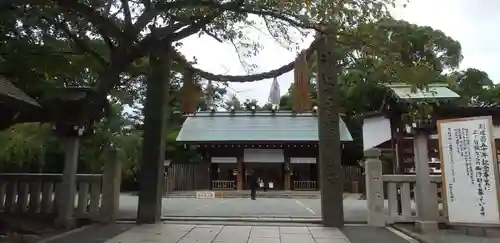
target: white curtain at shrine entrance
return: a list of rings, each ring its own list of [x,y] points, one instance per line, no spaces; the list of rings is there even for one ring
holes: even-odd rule
[[[284,163],[284,156],[283,149],[245,149],[244,152],[244,162],[247,163]]]
[[[211,163],[237,163],[237,158],[235,157],[211,157]]]
[[[316,164],[316,158],[314,157],[291,157],[290,159],[290,163],[293,164]]]

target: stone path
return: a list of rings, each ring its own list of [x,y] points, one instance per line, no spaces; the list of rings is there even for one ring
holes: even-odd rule
[[[351,243],[341,231],[335,228],[317,227],[298,227],[276,226],[233,226],[211,225],[186,225],[164,224],[159,224],[155,225],[144,225],[138,226],[110,240],[105,243],[135,243],[139,242],[162,243]]]
[[[75,231],[68,234],[64,234],[52,240],[42,241],[44,243],[147,243],[240,243],[259,242],[266,243],[327,243],[411,243],[405,239],[395,234],[386,228],[369,227],[365,225],[347,225],[340,230],[332,228],[325,228],[316,224],[280,223],[254,223],[247,222],[233,223],[223,222],[217,223],[201,222],[181,223],[166,222],[154,225],[138,225],[131,223],[124,223],[105,225],[98,224]]]

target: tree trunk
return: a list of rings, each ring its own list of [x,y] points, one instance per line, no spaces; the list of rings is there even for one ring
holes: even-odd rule
[[[335,53],[335,35],[331,34],[327,36],[324,35],[317,48],[317,75],[319,107],[318,132],[319,130],[319,154],[320,176],[322,218],[324,226],[337,227],[342,227],[344,223],[343,212],[343,194],[342,181],[341,147],[339,125],[339,111],[340,107],[338,74],[340,73],[340,68],[338,64],[339,59]],[[335,33],[335,30],[328,33]]]
[[[161,217],[162,200],[164,179],[165,139],[167,115],[170,66],[168,47],[160,47],[150,53],[150,70],[147,85],[146,100],[144,110],[145,121],[144,124],[144,136],[142,148],[142,162],[140,172],[140,182],[139,203],[137,221],[139,223],[156,223],[160,221]]]

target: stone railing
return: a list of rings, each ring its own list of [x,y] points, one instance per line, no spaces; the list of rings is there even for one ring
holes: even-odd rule
[[[236,188],[236,184],[234,180],[213,180],[212,183],[212,189],[215,190],[235,190]]]
[[[382,175],[383,181],[386,188],[388,205],[388,212],[386,220],[387,223],[406,222],[414,222],[417,218],[418,212],[414,211],[416,199],[414,195],[414,189],[416,186],[416,175]],[[432,211],[436,213],[435,217],[438,219],[442,216],[439,215],[439,209],[441,185],[441,176],[437,175],[431,175],[431,185],[429,189],[429,196],[423,200],[428,200],[433,202],[432,205],[436,207]],[[440,219],[444,221],[444,218]]]
[[[36,215],[46,216],[50,218],[55,218],[58,212],[57,209],[65,201],[60,192],[59,192],[63,175],[59,174],[8,173],[2,173],[0,176],[0,216],[3,214],[13,214]],[[77,189],[75,197],[75,209],[73,213],[75,218],[87,218],[98,221],[109,222],[115,220],[117,212],[119,200],[119,186],[120,181],[116,180],[117,174],[121,172],[115,168],[114,162],[109,165],[105,165],[105,169],[104,174],[77,174],[76,179]]]
[[[0,174],[0,212],[4,213],[13,214],[25,213],[55,215],[60,196],[58,192],[62,179],[62,174],[19,174]],[[93,175],[81,174],[77,176],[77,182],[76,209],[75,213],[79,218],[92,216],[98,213],[101,205],[102,181],[102,174]]]
[[[293,181],[293,189],[296,190],[316,190],[317,186],[317,182],[315,181],[303,180],[305,181]]]
[[[372,149],[365,152],[366,159],[364,164],[365,168],[366,184],[366,194],[368,210],[368,224],[374,226],[386,226],[384,225],[400,222],[415,222],[419,217],[419,212],[414,209],[416,204],[423,202],[421,200],[426,200],[433,207],[428,211],[432,211],[433,218],[437,221],[445,221],[444,217],[439,214],[441,177],[438,175],[430,175],[430,181],[431,183],[427,192],[428,197],[421,199],[415,197],[413,192],[417,185],[416,175],[382,175],[382,163],[379,158],[380,150]],[[385,201],[384,190],[387,194],[387,211]]]

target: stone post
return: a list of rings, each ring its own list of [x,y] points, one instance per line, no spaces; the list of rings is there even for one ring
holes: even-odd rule
[[[380,149],[370,149],[365,151],[365,155],[366,159],[364,165],[365,169],[366,187],[366,194],[368,210],[368,225],[380,227],[384,227],[386,223],[386,217],[384,207],[384,195],[383,186],[382,167],[382,163],[379,158],[381,154]]]
[[[416,177],[415,200],[417,212],[417,219],[415,223],[416,228],[422,232],[434,233],[438,231],[437,216],[438,216],[436,195],[432,195],[431,193],[436,191],[430,189],[432,185],[430,181],[429,161],[428,152],[428,144],[427,146],[428,139],[426,134],[420,131],[415,134],[413,142],[414,144],[414,161],[416,168]]]
[[[103,215],[102,222],[109,223],[116,221],[118,215],[119,209],[120,186],[121,184],[121,175],[122,165],[119,159],[119,150],[115,149],[110,149],[110,160],[104,164],[103,178],[102,203],[102,209]]]
[[[63,227],[70,228],[74,227],[74,215],[73,215],[75,206],[76,186],[77,169],[78,163],[79,140],[79,136],[63,137],[62,139],[65,146],[65,160],[64,167],[60,189],[56,194],[57,210],[58,214],[56,220],[56,225]]]

